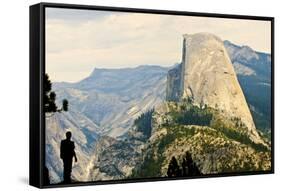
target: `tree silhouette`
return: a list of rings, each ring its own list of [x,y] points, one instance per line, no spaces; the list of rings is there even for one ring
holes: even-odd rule
[[[44,112],[47,113],[53,113],[57,112],[68,111],[68,101],[65,99],[63,99],[62,103],[62,107],[58,109],[58,108],[55,102],[56,100],[56,94],[53,90],[52,92],[52,84],[49,78],[48,74],[45,74],[44,79]]]
[[[178,163],[175,157],[173,156],[169,164],[167,174],[168,177],[179,177],[181,175],[181,171],[179,167]]]
[[[177,161],[175,157],[172,157],[168,167],[167,174],[168,177],[178,177],[197,176],[202,175],[202,174],[196,164],[192,159],[191,154],[188,152],[185,153],[187,154],[183,157],[182,161],[181,168],[179,166]]]
[[[195,162],[192,159],[192,157],[190,153],[188,152],[186,152],[186,154],[184,158],[183,157],[182,166],[182,176],[196,176],[201,175],[201,173]]]

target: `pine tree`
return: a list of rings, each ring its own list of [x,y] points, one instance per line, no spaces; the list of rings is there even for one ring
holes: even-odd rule
[[[188,152],[186,152],[186,154],[184,158],[183,157],[182,168],[182,176],[196,176],[201,175],[201,173],[195,162],[194,162],[190,153]]]
[[[181,176],[181,171],[179,167],[178,163],[175,157],[173,156],[169,164],[167,174],[168,177],[177,177]]]
[[[45,74],[44,81],[44,95],[43,100],[44,98],[44,112],[47,113],[52,113],[64,111],[68,111],[68,102],[65,98],[62,102],[62,106],[59,110],[58,108],[55,102],[56,102],[56,94],[53,90],[52,92],[52,84],[49,78],[48,74]]]

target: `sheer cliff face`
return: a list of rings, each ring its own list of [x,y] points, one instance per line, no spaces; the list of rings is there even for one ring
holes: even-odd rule
[[[210,107],[220,110],[229,117],[236,117],[240,118],[247,128],[251,139],[255,142],[260,142],[260,138],[256,130],[255,125],[243,93],[240,86],[230,59],[224,46],[223,41],[214,35],[206,33],[197,33],[199,34],[188,35],[184,35],[183,54],[180,78],[179,88],[180,94],[179,99],[190,98],[192,99],[194,104],[202,106],[207,105]],[[172,83],[172,86],[166,88],[168,89],[176,89],[173,85],[178,86],[176,83]],[[171,96],[167,99],[172,101]],[[168,79],[169,81],[169,74]]]
[[[178,65],[172,69],[168,71],[167,78],[166,95],[166,100],[169,101],[179,101],[179,100],[181,96],[181,91],[180,87],[181,81],[181,72],[182,64],[180,64]]]

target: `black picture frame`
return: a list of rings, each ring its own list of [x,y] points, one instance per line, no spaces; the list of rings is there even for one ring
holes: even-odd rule
[[[30,14],[30,56],[30,97],[29,101],[30,105],[30,111],[29,148],[29,184],[39,188],[47,188],[62,187],[75,186],[96,185],[105,184],[128,183],[154,181],[158,181],[186,179],[201,178],[218,177],[239,176],[246,175],[269,174],[274,173],[274,17],[253,16],[210,13],[203,13],[179,11],[164,10],[142,9],[133,8],[113,7],[68,4],[46,3],[41,3],[30,6],[29,12]],[[272,142],[271,155],[271,170],[267,171],[260,171],[250,172],[217,174],[204,176],[173,178],[152,178],[134,179],[120,180],[100,181],[80,183],[63,184],[47,185],[43,185],[43,170],[45,158],[45,115],[43,111],[43,79],[45,72],[45,9],[50,7],[53,8],[61,8],[87,10],[118,11],[118,12],[145,13],[172,15],[195,16],[215,18],[244,19],[250,20],[271,21],[271,88],[271,138]]]

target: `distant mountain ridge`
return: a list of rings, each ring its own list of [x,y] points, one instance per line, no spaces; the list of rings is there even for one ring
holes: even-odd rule
[[[271,55],[266,53],[258,52],[254,50],[248,46],[239,46],[234,44],[229,41],[224,41],[224,45],[226,48],[228,52],[232,62],[235,66],[235,63],[239,63],[250,68],[254,70],[259,77],[268,82],[272,81],[270,77],[271,73]]]
[[[269,54],[255,51],[247,46],[239,46],[234,44],[229,41],[224,41],[225,48],[227,50],[235,69],[239,82],[247,101],[254,119],[257,128],[262,131],[270,134],[271,124],[271,55]]]
[[[157,66],[140,66],[135,68],[115,69],[95,69],[89,77],[77,83],[71,84],[67,84],[64,88],[62,83],[54,84],[54,89],[57,93],[58,97],[64,97],[68,99],[72,107],[78,110],[99,125],[102,133],[108,135],[115,137],[123,134],[131,125],[134,119],[143,112],[152,108],[157,104],[161,102],[165,99],[165,91],[166,75],[168,68]],[[119,128],[119,133],[115,130]]]

